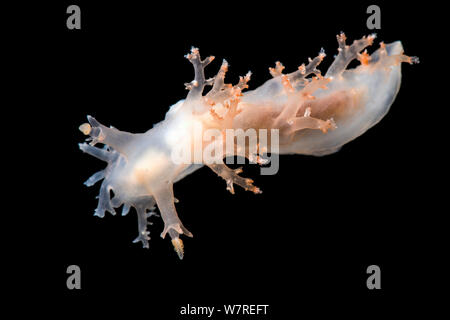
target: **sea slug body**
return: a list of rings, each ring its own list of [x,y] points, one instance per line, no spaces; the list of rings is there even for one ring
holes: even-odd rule
[[[163,239],[168,233],[179,258],[183,259],[184,247],[180,235],[192,236],[178,217],[174,203],[173,184],[204,165],[224,179],[228,190],[233,193],[235,184],[255,193],[261,193],[251,179],[240,177],[240,169],[232,170],[222,161],[226,156],[241,155],[256,163],[265,164],[264,154],[300,154],[321,156],[336,152],[343,145],[359,136],[382,119],[388,111],[401,86],[401,62],[418,63],[418,58],[404,55],[402,45],[399,41],[388,44],[380,43],[380,47],[370,56],[365,48],[373,44],[376,35],[366,36],[347,46],[345,34],[341,33],[337,38],[339,46],[337,56],[324,75],[316,68],[326,56],[323,50],[314,58],[291,73],[284,73],[284,67],[279,61],[269,70],[272,78],[256,89],[243,92],[248,86],[250,72],[235,85],[226,84],[224,80],[229,64],[224,60],[215,78],[205,79],[204,68],[213,61],[214,56],[202,60],[198,49],[194,47],[186,57],[194,66],[195,79],[185,85],[189,91],[186,98],[173,105],[167,113],[165,119],[144,133],[134,134],[103,125],[89,115],[88,122],[81,125],[80,130],[91,142],[79,144],[81,150],[107,163],[106,168],[90,177],[85,183],[89,187],[102,180],[95,216],[103,217],[107,211],[115,215],[115,208],[122,206],[122,215],[126,215],[132,206],[136,209],[138,220],[138,237],[134,240],[149,248],[148,218],[156,214],[157,206],[164,222]],[[236,132],[255,132],[254,149],[251,141],[236,139]],[[353,59],[359,60],[360,65],[353,69],[346,69]],[[212,154],[210,150],[215,150],[213,161],[201,155]],[[203,93],[205,86],[213,86],[207,93]],[[228,135],[233,133],[231,147]],[[103,144],[102,148],[95,147],[97,143]],[[111,189],[115,196],[111,199]]]

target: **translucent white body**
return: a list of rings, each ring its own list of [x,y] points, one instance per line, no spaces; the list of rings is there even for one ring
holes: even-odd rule
[[[339,53],[324,77],[316,67],[326,55],[322,52],[307,65],[300,66],[298,71],[287,74],[282,73],[284,67],[279,63],[270,71],[273,78],[255,90],[243,93],[251,76],[242,77],[236,86],[226,85],[224,79],[228,66],[225,60],[215,78],[205,80],[204,68],[213,60],[213,56],[201,61],[198,49],[193,48],[187,57],[195,67],[195,80],[187,85],[190,92],[185,100],[181,100],[170,108],[164,120],[143,134],[132,134],[104,126],[88,115],[89,124],[83,124],[79,130],[90,136],[91,144],[80,144],[80,149],[107,162],[107,167],[87,180],[85,184],[89,186],[104,178],[95,215],[103,217],[106,210],[115,215],[115,208],[123,205],[122,214],[127,214],[130,208],[135,207],[138,215],[139,235],[135,241],[141,241],[148,248],[149,233],[147,229],[147,218],[153,214],[157,204],[165,225],[161,237],[169,233],[178,256],[183,258],[183,244],[179,237],[182,234],[193,236],[181,223],[174,206],[173,184],[205,164],[227,181],[227,188],[234,193],[233,184],[237,184],[248,190],[259,193],[259,189],[253,185],[251,180],[239,176],[240,170],[232,170],[223,163],[207,163],[191,160],[184,163],[173,162],[174,148],[185,146],[190,149],[204,141],[204,137],[193,134],[199,126],[203,132],[214,129],[224,133],[228,129],[276,129],[279,133],[279,145],[277,150],[281,154],[325,155],[336,151],[344,144],[352,140],[377,123],[388,111],[399,89],[401,80],[401,62],[418,62],[417,58],[405,56],[400,42],[380,46],[370,57],[366,52],[359,54],[364,48],[372,43],[374,35],[355,41],[351,46],[345,45],[345,35],[341,33],[338,37]],[[354,69],[345,70],[353,59],[360,59],[361,65]],[[212,89],[204,96],[203,91],[205,85],[213,85]],[[236,150],[231,151],[226,149],[223,156],[234,155]],[[103,149],[93,147],[97,143],[105,144]],[[269,143],[265,152],[271,152],[273,146]],[[114,191],[114,197],[110,199],[110,190]],[[248,153],[250,159],[254,154]]]

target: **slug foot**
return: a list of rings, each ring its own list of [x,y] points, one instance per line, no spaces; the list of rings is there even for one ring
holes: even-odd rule
[[[234,170],[228,167],[224,164],[212,164],[208,166],[217,174],[225,180],[227,185],[227,189],[230,193],[234,194],[234,184],[238,185],[248,191],[251,191],[256,194],[262,193],[262,191],[257,187],[253,185],[253,180],[249,178],[245,178],[238,175],[242,172],[242,167]]]

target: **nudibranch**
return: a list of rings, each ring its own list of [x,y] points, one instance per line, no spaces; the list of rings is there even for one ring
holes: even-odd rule
[[[402,45],[399,41],[388,44],[380,43],[380,47],[370,56],[365,49],[373,43],[375,35],[366,36],[347,46],[345,34],[337,35],[338,45],[338,54],[324,75],[316,68],[326,56],[322,48],[317,56],[291,73],[283,73],[284,67],[279,61],[269,70],[272,78],[256,89],[243,92],[248,86],[251,74],[241,77],[236,85],[226,84],[224,80],[229,64],[224,59],[216,77],[205,79],[204,68],[214,60],[213,55],[202,60],[198,49],[193,47],[186,57],[193,65],[196,78],[185,86],[189,91],[186,98],[171,106],[164,119],[146,132],[134,134],[103,125],[89,115],[88,122],[80,126],[81,133],[88,135],[88,143],[79,144],[81,150],[107,163],[106,168],[90,177],[84,184],[91,186],[102,179],[95,216],[103,217],[107,211],[115,215],[115,208],[122,206],[122,215],[126,215],[132,206],[136,209],[138,220],[138,236],[133,242],[142,242],[143,247],[149,248],[148,217],[156,215],[156,205],[164,222],[163,239],[168,233],[180,260],[185,253],[180,235],[192,237],[192,233],[183,225],[176,211],[173,184],[205,165],[225,180],[228,190],[234,194],[234,184],[255,193],[261,192],[250,179],[239,176],[241,169],[230,169],[222,159],[241,154],[253,163],[264,163],[264,154],[298,154],[322,156],[338,151],[341,146],[357,137],[374,125],[387,113],[399,90],[401,81],[401,62],[418,63],[418,58],[404,55]],[[250,148],[251,141],[235,139],[233,132],[250,132],[256,132],[256,149]],[[200,155],[216,145],[222,153],[212,161]],[[361,64],[352,69],[347,69],[350,62],[356,58]],[[178,152],[184,151],[184,161],[174,161]],[[262,148],[262,133],[268,133],[277,139],[264,138],[265,143]],[[223,143],[231,131],[231,143],[227,140],[227,147]],[[213,86],[207,93],[203,92],[206,86]],[[94,147],[98,143],[103,144],[102,148]]]

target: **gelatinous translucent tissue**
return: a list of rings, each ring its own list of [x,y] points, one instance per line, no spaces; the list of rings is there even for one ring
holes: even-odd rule
[[[126,215],[132,206],[136,209],[138,220],[138,236],[133,242],[141,241],[144,247],[149,248],[148,218],[154,215],[156,205],[164,222],[163,239],[168,233],[179,257],[183,258],[184,250],[180,234],[193,237],[178,217],[174,203],[173,184],[205,164],[226,181],[227,189],[234,194],[233,184],[236,184],[255,193],[261,193],[251,179],[240,177],[240,169],[232,170],[221,160],[215,163],[193,160],[180,163],[173,160],[174,149],[184,146],[191,151],[197,138],[193,136],[194,128],[201,128],[202,132],[213,129],[224,134],[229,129],[258,129],[277,130],[279,137],[277,145],[270,141],[264,149],[257,152],[246,151],[243,155],[253,162],[261,162],[259,155],[275,151],[282,154],[326,155],[337,151],[344,144],[356,138],[378,122],[388,111],[400,87],[402,62],[417,63],[419,59],[404,55],[402,45],[399,41],[388,44],[380,43],[380,47],[370,56],[365,49],[373,43],[375,36],[370,35],[347,45],[345,36],[342,32],[337,38],[339,46],[337,56],[324,75],[316,68],[325,57],[323,50],[314,58],[291,73],[283,73],[284,67],[279,61],[270,70],[272,78],[256,89],[243,92],[251,76],[250,72],[235,85],[225,84],[224,80],[229,64],[224,60],[215,78],[205,79],[204,69],[213,60],[212,56],[202,60],[198,49],[194,47],[186,57],[194,66],[195,79],[185,85],[189,91],[185,100],[181,100],[170,108],[164,120],[142,134],[133,134],[103,125],[88,115],[88,122],[79,126],[90,142],[79,144],[81,150],[106,162],[106,168],[90,177],[84,184],[91,186],[102,179],[95,216],[104,217],[106,210],[115,215],[115,208],[122,206],[122,215]],[[241,148],[237,142],[235,147],[223,150],[223,156],[235,155]],[[346,68],[353,59],[359,60],[360,65],[352,70]],[[208,143],[202,140],[201,151],[208,148]],[[207,93],[203,93],[205,86],[213,86]],[[94,147],[98,143],[104,144],[103,148]]]

